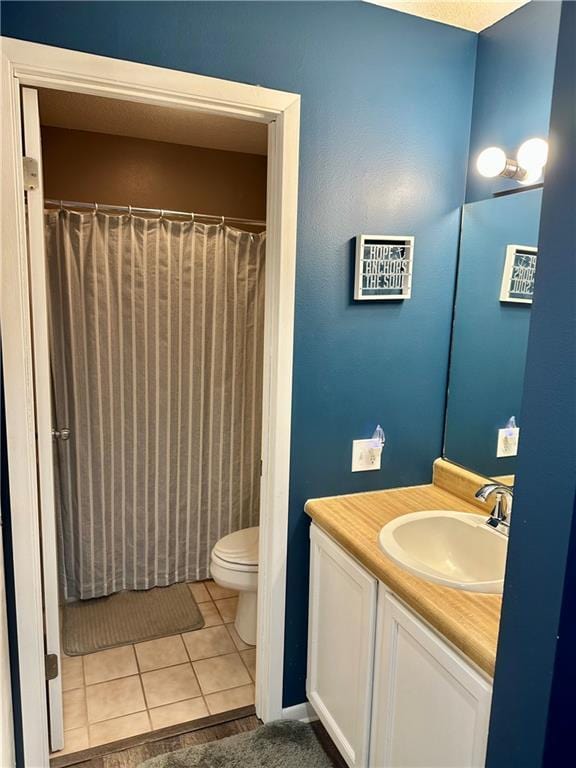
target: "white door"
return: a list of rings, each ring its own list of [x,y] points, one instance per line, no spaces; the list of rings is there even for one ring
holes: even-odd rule
[[[444,641],[379,585],[378,614],[370,763],[371,768],[476,768],[484,765],[489,719],[492,687]]]
[[[308,653],[307,694],[311,704],[344,758],[351,768],[366,766],[368,757],[376,604],[376,580],[372,577],[316,526],[311,525],[310,595]]]
[[[32,172],[36,176],[26,185],[28,239],[34,360],[34,376],[36,415],[40,520],[41,524],[45,642],[46,658],[52,662],[49,666],[56,667],[58,674],[48,681],[48,698],[50,745],[52,752],[64,747],[58,591],[53,449],[47,297],[47,284],[44,235],[44,197],[43,192],[40,123],[37,91],[29,88],[22,88],[23,133],[25,156],[35,162]]]

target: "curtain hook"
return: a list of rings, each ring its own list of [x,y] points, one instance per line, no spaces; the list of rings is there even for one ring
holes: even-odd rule
[[[132,206],[130,205],[128,205],[128,210],[129,216],[130,216],[134,215],[132,213]]]
[[[99,209],[98,204],[96,201],[94,204],[94,215],[96,215],[97,214]]]
[[[164,209],[161,209],[160,212],[160,219],[163,219],[164,217]]]
[[[190,214],[191,219],[190,219],[192,224],[193,222],[194,224],[195,219],[195,215],[192,211]]]
[[[225,223],[225,218],[223,215],[221,218],[220,226],[223,227],[224,227]]]

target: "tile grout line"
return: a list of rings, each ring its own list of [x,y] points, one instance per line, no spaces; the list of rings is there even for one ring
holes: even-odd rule
[[[104,685],[133,677],[141,676],[137,670],[136,672],[131,672],[131,673],[108,679],[89,684],[84,686],[86,690],[89,688],[93,688],[100,685]]]
[[[255,685],[255,679],[254,679],[250,670],[242,654],[252,649],[246,649],[242,651],[238,651],[238,652],[251,680],[253,685]],[[256,646],[254,646],[255,650]]]
[[[150,710],[147,706],[146,711],[149,728],[149,732],[153,732],[154,730]]]
[[[146,695],[146,693],[141,674],[139,672],[138,676],[140,687],[142,694],[145,707],[146,710],[148,710],[148,703]]]
[[[244,652],[239,652],[242,661],[248,673],[252,685],[255,686],[256,682],[255,680],[255,676],[253,677],[251,672],[242,654]]]
[[[219,690],[212,691],[206,694],[202,694],[205,696],[209,696],[211,695],[225,693],[229,691],[235,690],[239,688],[245,687],[249,685],[254,685],[251,677],[248,672],[249,679],[249,683],[241,683],[237,685],[227,688]]]
[[[99,725],[97,724],[108,722],[132,715],[147,711],[147,707],[145,705],[144,708],[138,709],[131,712],[126,712],[123,714],[105,718],[101,720],[97,720],[93,722],[88,722],[89,726]]]
[[[136,659],[136,663],[138,671],[138,674],[141,675],[142,671],[140,662],[137,651],[136,650],[136,645],[138,644],[133,644],[133,651]]]

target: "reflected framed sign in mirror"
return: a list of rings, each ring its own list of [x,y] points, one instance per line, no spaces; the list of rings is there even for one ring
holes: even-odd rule
[[[462,215],[458,274],[455,301],[443,457],[483,475],[513,483],[518,442],[521,435],[521,402],[537,257],[537,248],[542,189],[533,189],[464,205]]]

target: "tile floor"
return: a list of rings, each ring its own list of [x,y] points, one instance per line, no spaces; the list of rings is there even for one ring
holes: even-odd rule
[[[74,752],[154,730],[253,704],[256,654],[256,647],[247,645],[240,639],[233,626],[237,600],[235,593],[220,587],[211,581],[188,584],[206,621],[203,629],[140,643],[118,647],[83,656],[63,657],[62,665],[63,681],[65,748],[58,755]]]

